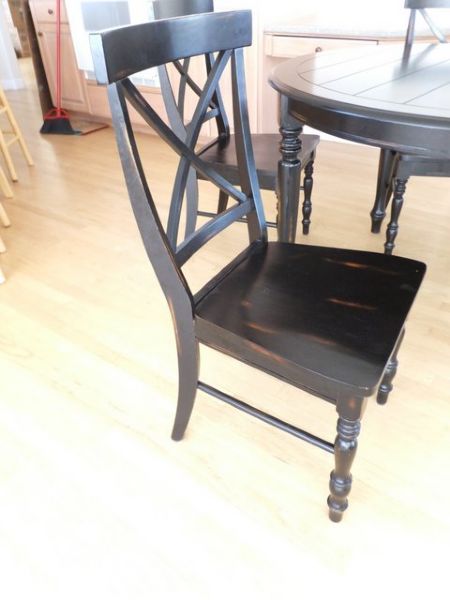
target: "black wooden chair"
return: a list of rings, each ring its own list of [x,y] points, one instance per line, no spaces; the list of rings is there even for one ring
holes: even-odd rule
[[[233,184],[239,184],[239,174],[235,149],[234,135],[230,134],[230,127],[219,87],[211,104],[211,110],[204,117],[216,121],[217,136],[198,150],[198,154]],[[159,67],[160,82],[163,99],[171,126],[181,135],[186,129],[186,94],[189,88],[196,94],[200,94],[200,88],[191,75],[191,61],[187,58],[182,64],[176,60],[174,64],[179,76],[178,94],[174,94],[173,83],[169,78],[166,65]],[[278,163],[281,158],[279,150],[280,138],[279,134],[252,134],[252,142],[260,188],[278,192]],[[302,146],[299,158],[304,174],[303,189],[302,218],[303,234],[308,234],[311,220],[312,205],[311,200],[313,181],[313,170],[316,148],[319,142],[319,135],[301,135]],[[155,19],[161,19],[215,11],[213,0],[155,0],[153,4]],[[195,173],[191,171],[187,188],[188,201],[197,206],[198,190]],[[287,241],[295,241],[295,231],[287,231],[281,218],[278,230],[280,239]],[[226,209],[228,202],[228,195],[220,190],[217,212],[221,212]],[[214,60],[213,55],[205,55],[205,73],[211,70]],[[190,211],[192,219],[186,222],[187,233],[192,233],[196,211]],[[289,210],[294,211],[295,223],[298,212],[298,200],[294,206],[290,206]],[[199,215],[210,217],[211,213],[198,210]],[[278,223],[266,222],[268,226],[276,227]],[[198,177],[204,178],[199,172]]]
[[[330,479],[329,511],[331,519],[339,522],[346,507],[351,485],[350,469],[356,450],[360,424],[367,398],[378,391],[378,403],[386,401],[396,369],[396,355],[408,313],[425,272],[425,265],[416,261],[374,253],[267,241],[267,234],[253,154],[246,101],[243,48],[251,44],[251,11],[234,11],[163,20],[92,34],[91,43],[97,81],[107,85],[119,150],[130,199],[146,251],[158,277],[171,310],[177,342],[179,382],[178,402],[172,436],[174,440],[182,439],[192,411],[197,390],[201,390],[335,455],[335,466]],[[199,380],[199,343],[205,344],[334,404],[338,413],[337,436],[334,445],[263,412]],[[128,77],[144,69],[206,53],[217,53],[187,133],[180,136],[165,124]],[[227,63],[231,69],[236,150],[240,188],[236,187],[194,151],[201,126]],[[180,157],[174,185],[178,195],[172,197],[166,233],[147,182],[128,111],[130,104]],[[250,244],[194,295],[182,271],[183,265],[211,239],[245,215]],[[237,203],[210,219],[188,237],[177,240],[188,169],[193,168]]]
[[[380,154],[376,194],[374,205],[371,212],[372,226],[372,233],[379,233],[389,202],[392,196],[391,218],[387,227],[385,247],[385,254],[391,254],[395,245],[394,243],[399,227],[398,222],[403,203],[407,183],[410,176],[450,177],[450,160],[397,152],[386,149],[381,149]],[[450,0],[405,0],[405,8],[410,8],[410,16],[404,46],[404,59],[408,60],[414,40],[416,13],[419,12],[426,22],[439,43],[447,43],[446,37],[433,21],[426,9],[431,8],[450,8]]]

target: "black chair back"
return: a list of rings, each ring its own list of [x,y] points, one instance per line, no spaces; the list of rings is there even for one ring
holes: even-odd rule
[[[172,127],[179,132],[180,138],[185,128],[185,107],[186,93],[189,88],[195,95],[199,96],[201,92],[199,85],[192,78],[189,72],[191,57],[186,57],[182,63],[174,60],[173,65],[179,76],[177,100],[175,99],[174,86],[169,76],[166,63],[158,68],[161,90],[163,96],[168,117]],[[153,3],[154,15],[157,20],[205,13],[214,12],[213,0],[155,0]],[[219,136],[227,136],[229,132],[229,126],[219,87],[217,87],[212,102],[216,109],[214,115]],[[204,56],[206,75],[210,72],[215,59],[211,52]],[[210,114],[204,118],[211,118]]]
[[[191,300],[191,293],[181,271],[182,265],[209,240],[238,219],[247,218],[250,241],[266,240],[267,234],[251,145],[246,99],[244,67],[242,48],[251,44],[251,11],[229,12],[202,14],[135,25],[91,35],[91,46],[98,83],[109,84],[108,93],[121,158],[129,193],[145,247],[166,294],[172,295],[167,288],[182,289],[186,300]],[[199,97],[197,107],[188,128],[181,132],[166,124],[145,99],[129,77],[145,69],[185,60],[192,56],[204,55],[216,53],[203,90],[198,89]],[[201,126],[205,119],[216,116],[217,110],[214,100],[221,77],[228,63],[231,67],[236,144],[240,171],[241,189],[232,185],[196,154],[195,150]],[[163,227],[145,176],[129,115],[128,102],[169,145],[180,157],[173,190],[167,228]],[[179,229],[188,173],[191,167],[235,200],[236,204],[211,220],[179,242]]]
[[[405,0],[405,8],[410,9],[411,10],[405,41],[405,53],[409,52],[414,41],[416,17],[417,10],[419,12],[427,24],[433,34],[440,43],[446,43],[447,41],[445,35],[432,19],[426,9],[431,8],[450,8],[450,0]]]
[[[185,138],[187,134],[186,128],[190,121],[190,117],[186,108],[188,91],[198,98],[201,93],[201,87],[192,73],[190,56],[181,61],[176,61],[169,65],[165,64],[158,67],[159,82],[164,103],[170,125],[180,138]],[[154,0],[153,5],[154,15],[157,20],[190,15],[214,12],[213,0]],[[185,231],[186,237],[195,230],[197,213],[209,217],[212,213],[198,212],[198,185],[197,174],[194,169],[190,169],[187,176],[186,193],[186,200],[188,217],[185,224]],[[204,123],[214,120],[218,138],[228,139],[230,132],[229,124],[219,85],[218,85],[210,103],[212,110],[204,114]],[[204,66],[202,75],[207,76],[210,72],[215,59],[211,52],[203,56]],[[174,67],[169,74],[169,66]],[[210,140],[208,147],[215,141]],[[201,57],[196,57],[198,61]]]
[[[214,12],[213,0],[154,0],[153,3],[154,15],[156,19],[164,19],[184,15],[198,14],[210,12]]]
[[[405,0],[405,8],[414,9],[440,8],[450,8],[450,0]]]

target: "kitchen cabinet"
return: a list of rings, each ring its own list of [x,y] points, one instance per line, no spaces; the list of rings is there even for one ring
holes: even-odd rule
[[[245,50],[245,56],[249,113],[252,131],[262,133],[276,132],[278,128],[277,110],[278,100],[277,93],[267,84],[271,69],[285,59],[305,54],[361,45],[367,46],[401,41],[406,27],[407,13],[399,0],[398,17],[385,24],[382,18],[385,13],[377,8],[368,15],[365,8],[342,15],[330,0],[317,0],[317,7],[301,6],[288,0],[279,0],[276,5],[250,0],[246,0],[246,7],[253,9],[253,45]],[[91,117],[104,120],[110,118],[106,89],[97,85],[90,67],[86,66],[88,77],[78,68],[70,26],[73,26],[72,34],[77,31],[72,13],[75,0],[66,0],[70,21],[68,21],[64,3],[62,7],[62,89],[63,107]],[[29,0],[45,70],[55,103],[56,40],[55,5],[54,0]],[[161,94],[159,87],[152,87],[144,80],[137,86],[142,89],[162,118],[166,117]],[[242,8],[242,3],[237,0],[215,0],[215,10],[228,10]],[[222,93],[226,106],[230,105],[231,83],[225,75],[222,85]],[[87,36],[87,31],[77,33],[75,40],[78,56],[80,52],[81,35]],[[209,123],[202,131],[203,136],[211,135],[213,131]],[[141,118],[132,112],[132,120],[140,124]],[[85,24],[80,15],[78,24],[85,28]],[[384,11],[391,0],[383,0]],[[192,107],[196,99],[192,98],[188,104]],[[98,0],[91,5],[98,6]],[[142,1],[136,0],[136,6]],[[427,40],[430,34],[426,32]]]
[[[378,40],[322,37],[311,37],[274,35],[266,34],[264,37],[264,47],[265,55],[278,58],[293,58],[301,55],[330,50],[336,50],[354,46],[369,45],[376,45]]]
[[[87,89],[84,73],[78,69],[69,26],[63,4],[62,6],[61,17],[61,54],[62,104],[63,108],[73,111],[84,113],[90,112],[87,94]],[[56,16],[55,3],[48,0],[30,0],[29,3],[36,31],[38,43],[53,102],[56,106]]]

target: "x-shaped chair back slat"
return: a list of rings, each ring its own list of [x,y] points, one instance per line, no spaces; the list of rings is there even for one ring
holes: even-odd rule
[[[237,220],[246,216],[250,241],[266,240],[267,235],[252,149],[246,101],[243,46],[251,44],[251,16],[249,11],[236,11],[228,13],[209,13],[182,18],[162,20],[93,35],[91,41],[98,80],[109,83],[108,92],[124,171],[132,204],[146,249],[160,277],[167,277],[168,268],[161,272],[163,262],[169,265],[189,294],[189,289],[180,270],[182,265],[209,240]],[[236,147],[240,176],[240,189],[229,182],[196,152],[201,128],[210,113],[218,108],[219,82],[228,63],[231,70]],[[166,232],[163,226],[147,182],[129,113],[128,105],[132,106],[151,127],[180,157],[174,181]],[[185,86],[193,90],[198,99],[192,118],[188,124],[183,123],[180,115],[166,124],[128,77],[139,71],[156,66],[160,67],[169,63],[177,63]],[[198,229],[189,231],[182,241],[178,241],[183,202],[190,177],[197,172],[233,199],[236,204],[208,221]],[[191,50],[195,56],[204,55],[207,61],[207,79],[202,89],[186,72]],[[167,254],[166,260],[155,266],[154,256],[163,250]],[[129,58],[129,65],[119,50],[120,44]],[[188,207],[188,217],[193,211],[193,207]],[[130,52],[133,44],[137,53]],[[196,219],[191,217],[191,226]]]

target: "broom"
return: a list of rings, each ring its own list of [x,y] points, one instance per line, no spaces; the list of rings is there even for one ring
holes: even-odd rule
[[[39,133],[50,134],[76,135],[80,133],[72,128],[67,111],[61,108],[61,0],[56,0],[56,108],[52,108],[44,117],[44,122]]]

